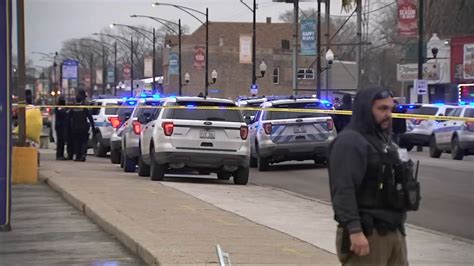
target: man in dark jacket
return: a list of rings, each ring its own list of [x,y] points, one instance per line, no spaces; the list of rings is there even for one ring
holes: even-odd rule
[[[93,118],[89,111],[89,109],[81,107],[72,108],[69,112],[68,120],[70,124],[69,128],[71,133],[71,138],[73,143],[74,151],[75,157],[76,155],[75,161],[80,161],[84,162],[86,159],[86,155],[85,153],[87,146],[89,135],[89,130],[91,127],[94,128],[94,123]],[[80,95],[76,95],[76,105],[83,105],[85,99]]]
[[[406,211],[398,209],[389,204],[390,200],[385,188],[389,185],[384,178],[385,160],[400,160],[396,147],[391,143],[392,113],[394,106],[392,93],[386,89],[375,88],[362,90],[356,95],[351,123],[335,140],[330,147],[329,156],[329,169],[331,197],[336,220],[338,224],[336,243],[338,257],[343,265],[408,265],[404,225],[406,218]]]
[[[64,156],[64,149],[67,138],[68,128],[69,125],[67,119],[67,109],[62,107],[58,107],[54,109],[55,120],[55,124],[54,128],[56,132],[56,160],[67,160]],[[64,98],[60,97],[58,100],[58,106],[64,106],[66,102]]]
[[[340,132],[350,123],[351,117],[350,115],[335,115],[335,125],[337,132]],[[347,93],[343,95],[342,103],[338,108],[337,106],[336,110],[352,111],[352,96]]]

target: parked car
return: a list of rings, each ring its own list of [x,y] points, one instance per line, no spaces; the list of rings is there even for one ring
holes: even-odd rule
[[[121,107],[122,108],[118,108],[116,116],[111,116],[109,119],[112,125],[115,129],[111,136],[110,143],[110,154],[111,162],[115,164],[121,163],[122,159],[122,136],[126,127],[131,123],[130,119],[132,116],[132,114],[139,101],[133,97],[122,102]]]
[[[110,150],[110,141],[111,137],[115,130],[115,129],[112,123],[117,123],[117,118],[118,108],[113,108],[113,106],[117,106],[122,104],[123,100],[121,99],[97,99],[92,101],[92,105],[101,108],[91,108],[96,130],[91,134],[92,138],[92,147],[94,151],[94,155],[98,157],[105,157]]]

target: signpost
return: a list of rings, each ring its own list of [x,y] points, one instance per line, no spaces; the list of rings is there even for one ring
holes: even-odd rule
[[[427,80],[420,80],[416,79],[415,81],[414,79],[414,87],[417,93],[417,95],[427,95],[428,93],[428,84]]]
[[[10,134],[11,130],[10,118],[11,112],[11,95],[10,91],[11,87],[11,16],[11,0],[0,0],[0,124],[2,129],[0,131],[0,231],[10,231],[11,229],[10,223],[11,203],[11,138]]]
[[[253,95],[258,95],[258,92],[259,88],[258,84],[252,84],[250,88],[250,94]]]

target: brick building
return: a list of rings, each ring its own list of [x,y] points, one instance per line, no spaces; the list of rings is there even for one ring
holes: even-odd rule
[[[252,82],[252,63],[242,64],[239,59],[240,35],[252,35],[252,23],[218,22],[209,22],[209,80],[211,80],[211,72],[215,69],[219,75],[216,84],[209,85],[209,95],[215,97],[236,98],[234,97],[250,94],[249,90]],[[267,71],[264,77],[257,80],[259,87],[259,95],[292,95],[292,45],[293,25],[289,23],[272,23],[269,17],[266,23],[257,23],[256,62],[257,77],[259,74],[259,65],[263,59],[267,66]],[[190,74],[190,82],[183,89],[183,95],[196,95],[204,90],[204,69],[195,69],[194,64],[195,47],[199,45],[205,47],[205,27],[201,26],[193,33],[182,37],[182,65],[183,85],[185,72]],[[335,61],[331,70],[331,89],[350,91],[355,89],[357,83],[355,63]],[[310,90],[297,92],[301,95],[315,94],[316,82],[316,71],[315,56],[298,56],[298,70],[300,78],[298,84],[298,89]],[[164,49],[163,59],[164,93],[171,94],[178,94],[178,74],[169,74],[169,53],[178,53],[178,36],[168,36],[165,42],[170,44],[171,49]],[[323,73],[323,88],[325,88]]]

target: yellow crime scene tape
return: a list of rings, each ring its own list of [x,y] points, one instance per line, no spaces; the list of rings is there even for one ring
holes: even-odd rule
[[[36,106],[20,104],[19,103],[18,108],[32,107],[39,108],[79,108],[98,109],[102,108],[125,109],[135,108],[144,109],[177,109],[210,110],[228,110],[251,111],[258,111],[262,110],[276,112],[288,112],[311,113],[329,114],[338,115],[352,115],[352,111],[336,110],[308,109],[282,108],[272,108],[250,107],[230,107],[208,106],[198,106],[194,107],[182,106],[133,106],[111,105],[104,106],[84,105],[34,105]],[[392,118],[427,120],[447,121],[452,120],[468,122],[474,122],[474,118],[445,116],[423,115],[414,114],[392,113]]]

